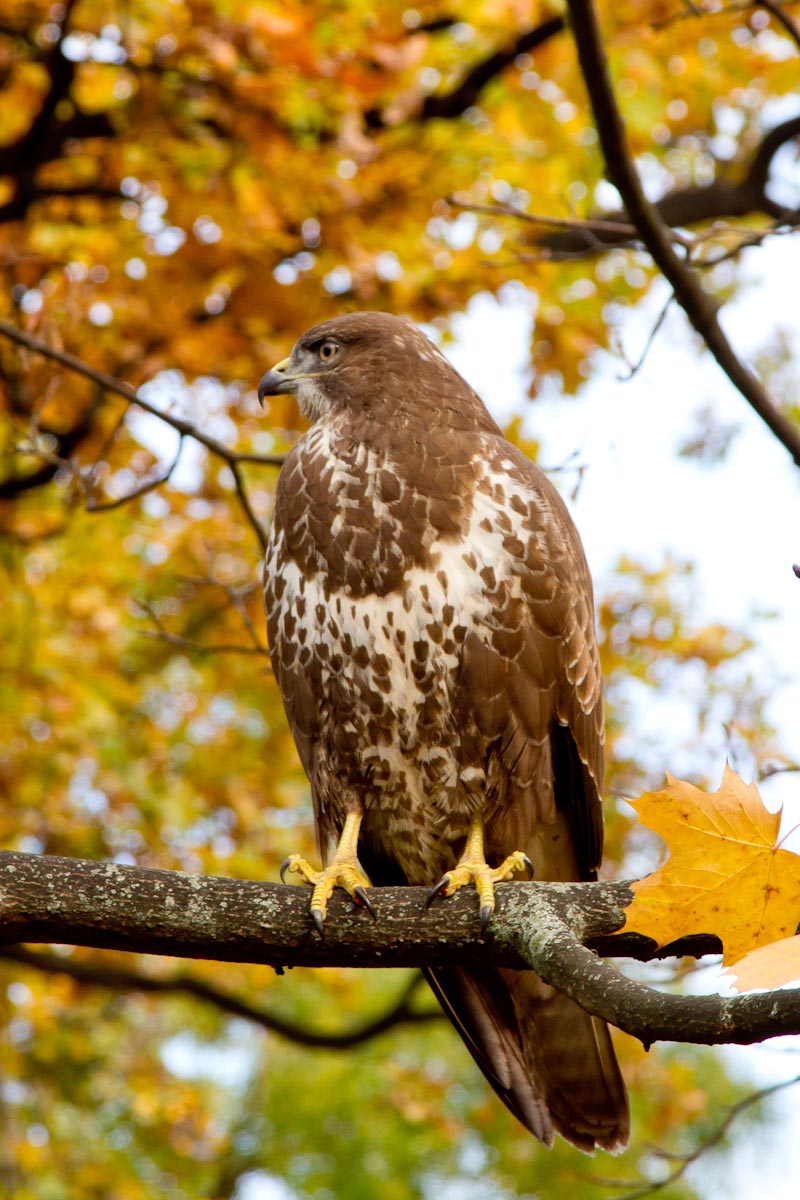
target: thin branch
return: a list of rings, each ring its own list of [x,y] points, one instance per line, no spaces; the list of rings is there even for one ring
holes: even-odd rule
[[[227,463],[233,475],[236,493],[244,512],[258,539],[262,549],[266,549],[267,535],[251,504],[240,467],[241,462],[255,463],[265,466],[282,466],[285,455],[257,455],[250,453],[243,455],[203,432],[186,420],[161,410],[144,399],[137,390],[106,373],[95,369],[73,355],[50,346],[5,320],[0,320],[0,334],[29,350],[48,358],[94,382],[102,390],[118,396],[127,402],[156,417],[174,429],[183,437],[191,437]]]
[[[268,656],[267,651],[256,647],[232,643],[216,643],[206,644],[195,642],[190,639],[172,633],[163,628],[156,630],[141,630],[141,636],[147,638],[185,650],[190,653],[205,656],[217,654],[237,654],[249,656]]]
[[[167,629],[151,604],[140,600],[134,601],[142,611],[156,626],[155,630],[142,630],[141,635],[188,651],[203,656],[214,654],[229,654],[254,655],[269,658],[268,650],[257,637],[253,637],[254,645],[245,645],[234,643],[214,643],[204,644],[174,633]]]
[[[191,437],[231,465],[243,460],[267,466],[281,466],[285,456],[265,454],[240,456],[236,451],[203,432],[186,420],[163,411],[145,400],[136,389],[106,373],[98,370],[69,353],[55,348],[4,320],[0,320],[0,334],[29,350],[52,360],[92,381],[105,391],[117,395],[127,402],[160,419],[183,435]]]
[[[236,458],[231,458],[229,463],[237,495],[247,518],[255,532],[261,546],[262,552],[266,552],[268,541],[268,535],[261,522],[255,513],[248,495],[240,465]]]
[[[721,252],[715,256],[696,261],[694,265],[697,269],[708,270],[728,261],[738,258],[744,250],[760,246],[768,239],[774,237],[783,237],[800,232],[800,224],[782,225],[778,221],[773,221],[765,228],[755,231],[743,233],[737,229],[739,240],[737,244],[729,249]],[[725,233],[729,230],[716,228],[709,231],[709,236],[715,236],[720,232]]]
[[[766,1086],[752,1093],[730,1108],[725,1117],[712,1134],[690,1153],[680,1157],[680,1161],[673,1171],[661,1179],[627,1192],[617,1198],[617,1200],[642,1200],[661,1191],[680,1180],[689,1168],[724,1139],[731,1126],[742,1113],[772,1095],[800,1083],[800,1074],[790,1079]]]
[[[690,0],[684,0],[684,6],[682,10],[670,13],[664,17],[652,20],[649,24],[653,30],[660,31],[667,28],[676,23],[689,19],[700,19],[730,14],[738,14],[743,15],[759,6],[761,0],[732,0],[728,3],[718,4],[713,11],[697,4]]]
[[[608,249],[600,240],[585,235],[594,233],[603,234],[608,237],[621,238],[628,240],[638,239],[638,232],[635,226],[629,223],[610,219],[593,219],[561,218],[540,214],[534,214],[510,204],[501,203],[491,204],[482,204],[463,201],[454,196],[449,196],[447,202],[452,206],[461,210],[492,216],[510,216],[523,222],[545,227],[568,230],[578,235],[588,247],[602,251]],[[676,240],[685,245],[686,239],[681,235],[676,235]]]
[[[796,465],[800,466],[800,432],[781,412],[753,372],[739,360],[718,321],[716,301],[706,293],[692,270],[675,252],[671,243],[671,233],[654,206],[647,200],[627,146],[625,129],[615,96],[593,0],[568,0],[570,21],[602,148],[612,183],[616,186],[631,220],[636,226],[647,250],[672,286],[675,297],[727,376],[790,454]]]
[[[144,479],[142,483],[129,492],[115,499],[107,501],[96,501],[93,490],[95,467],[83,470],[72,460],[38,447],[22,444],[15,448],[16,453],[25,456],[39,457],[52,469],[48,472],[36,472],[31,476],[25,476],[25,480],[32,478],[37,479],[39,484],[49,482],[57,470],[62,469],[70,473],[80,487],[85,499],[85,511],[92,513],[104,512],[122,507],[131,501],[149,493],[168,481],[178,464],[183,446],[183,438],[181,437],[178,451],[171,464],[161,473]]]
[[[93,418],[97,409],[97,398],[95,398],[71,429],[64,432],[58,432],[48,427],[39,426],[32,431],[37,434],[53,438],[55,442],[55,449],[52,455],[44,454],[36,447],[21,452],[27,455],[38,457],[44,460],[40,468],[25,475],[8,477],[0,482],[0,499],[11,499],[23,492],[49,483],[63,464],[92,430]]]
[[[297,1044],[312,1048],[347,1049],[365,1042],[393,1028],[402,1025],[427,1023],[441,1018],[444,1014],[437,1009],[421,1010],[413,1008],[411,1002],[423,981],[421,974],[414,975],[395,1001],[383,1013],[354,1029],[335,1032],[326,1032],[310,1029],[251,1004],[210,983],[187,976],[156,978],[117,965],[71,961],[51,952],[30,950],[24,947],[12,946],[0,948],[0,958],[21,964],[49,974],[60,974],[87,985],[112,989],[116,991],[136,991],[151,994],[184,994],[203,1001],[230,1015],[245,1019]]]
[[[375,920],[340,893],[332,896],[323,939],[313,929],[307,889],[48,856],[0,852],[0,943],[54,942],[180,957],[286,965],[386,967],[468,965],[528,968],[585,1008],[648,1044],[661,1040],[708,1044],[749,1044],[800,1031],[800,989],[721,997],[665,994],[628,979],[598,957],[596,952],[649,960],[670,955],[720,953],[720,941],[711,934],[682,939],[659,950],[650,939],[621,931],[632,892],[625,883],[555,884],[518,883],[497,885],[498,907],[487,930],[481,933],[476,896],[460,893],[428,909],[426,888],[392,887],[371,889]]]
[[[88,497],[85,510],[92,513],[103,512],[119,508],[133,500],[141,497],[156,489],[169,481],[179,462],[183,448],[183,437],[180,437],[178,450],[170,465],[162,472],[146,479],[131,491],[115,499],[100,502],[95,500],[93,494]]]
[[[662,307],[649,333],[644,346],[637,361],[633,363],[626,361],[629,374],[619,377],[622,382],[630,381],[640,371],[655,340],[665,320],[670,307],[675,297],[670,295]]]

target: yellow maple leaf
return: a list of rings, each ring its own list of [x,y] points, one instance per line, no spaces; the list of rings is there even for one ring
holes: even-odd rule
[[[750,951],[739,961],[727,968],[724,974],[731,977],[730,981],[737,991],[745,991],[753,989],[773,989],[793,982],[800,983],[800,936],[793,935]]]
[[[671,853],[661,869],[632,886],[636,897],[627,912],[626,930],[642,933],[663,945],[683,936],[702,933],[716,934],[723,943],[725,964],[735,963],[751,950],[795,933],[800,921],[800,856],[778,846],[780,814],[767,811],[754,784],[747,785],[727,765],[719,791],[708,794],[688,783],[667,776],[667,786],[659,792],[645,793],[633,804],[641,822],[662,836]]]

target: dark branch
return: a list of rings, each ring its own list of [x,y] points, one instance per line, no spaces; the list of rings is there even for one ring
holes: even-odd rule
[[[791,15],[786,12],[783,5],[776,0],[755,0],[756,4],[770,12],[783,27],[789,36],[794,42],[798,50],[800,50],[800,27]]]
[[[156,978],[119,966],[106,963],[74,961],[46,951],[36,951],[20,946],[0,948],[0,958],[27,966],[48,974],[60,974],[86,985],[122,991],[136,991],[151,994],[184,994],[208,1003],[225,1013],[248,1020],[295,1043],[311,1048],[346,1049],[365,1042],[399,1025],[428,1023],[444,1016],[438,1009],[417,1010],[410,1004],[422,981],[421,975],[414,975],[398,998],[384,1013],[354,1029],[337,1032],[316,1031],[287,1020],[249,1003],[207,982],[187,976]]]
[[[689,1168],[704,1156],[707,1152],[720,1144],[725,1138],[732,1125],[741,1114],[776,1093],[797,1085],[800,1081],[800,1075],[768,1085],[753,1092],[734,1105],[730,1107],[726,1115],[713,1132],[707,1137],[690,1153],[679,1158],[677,1165],[661,1179],[654,1182],[650,1180],[642,1186],[616,1196],[616,1200],[643,1200],[662,1191],[680,1180]],[[655,1150],[654,1153],[664,1157],[664,1151]],[[674,1162],[674,1155],[669,1156]]]
[[[518,37],[515,41],[495,52],[471,67],[455,89],[443,95],[431,95],[427,97],[418,119],[427,120],[441,118],[448,119],[458,116],[477,103],[484,88],[512,64],[520,55],[531,52],[564,30],[566,22],[563,17],[557,16],[545,21]]]
[[[50,194],[99,195],[119,199],[118,190],[93,184],[67,191],[49,188],[40,189],[36,181],[37,170],[46,163],[64,156],[67,145],[71,140],[114,137],[115,130],[106,113],[84,112],[75,105],[72,93],[77,64],[63,54],[63,43],[68,33],[76,0],[67,0],[60,21],[60,35],[41,61],[49,79],[49,86],[39,111],[24,134],[15,142],[0,149],[0,174],[13,176],[16,186],[15,194],[0,210],[0,222],[23,219],[33,202]],[[69,116],[59,117],[60,106],[70,100]]]
[[[766,134],[753,155],[747,172],[739,182],[718,178],[707,185],[676,188],[651,205],[664,224],[674,229],[761,213],[771,217],[779,226],[797,223],[800,213],[776,204],[767,194],[771,165],[777,151],[800,135],[800,115],[781,123]],[[553,259],[589,257],[605,252],[610,248],[634,245],[642,241],[638,227],[631,227],[625,210],[613,210],[589,222],[563,221],[565,229],[542,233],[535,241]],[[513,211],[508,215],[525,216]]]
[[[459,894],[428,909],[424,888],[377,888],[371,892],[376,921],[337,892],[332,899],[324,939],[312,927],[307,889],[45,856],[0,852],[0,943],[55,942],[190,958],[267,963],[279,968],[291,965],[385,967],[476,964],[533,969],[586,1008],[648,1044],[658,1040],[704,1043],[750,1043],[800,1031],[800,989],[730,997],[666,995],[627,979],[597,957],[597,953],[649,960],[673,955],[719,953],[721,943],[712,935],[685,938],[659,950],[650,939],[620,931],[632,894],[627,884],[499,884],[498,908],[486,933],[482,934],[474,895]]]
[[[127,402],[158,418],[173,428],[183,437],[191,437],[227,463],[233,475],[236,492],[245,514],[263,549],[266,545],[266,534],[252,507],[244,482],[241,466],[243,462],[267,466],[281,466],[284,455],[257,454],[249,453],[241,455],[233,449],[206,434],[184,419],[159,409],[144,399],[134,388],[106,373],[95,369],[74,356],[50,346],[5,320],[0,320],[0,334],[31,351],[50,359],[94,382],[100,390],[119,396]],[[157,480],[155,486],[164,480]]]
[[[627,145],[625,129],[613,90],[605,49],[592,0],[568,0],[570,19],[581,68],[589,95],[610,179],[617,188],[629,218],[636,226],[644,245],[673,288],[675,297],[727,376],[800,466],[800,432],[779,410],[759,380],[747,366],[739,360],[718,321],[716,301],[706,293],[695,274],[673,249],[671,231],[645,196]]]
[[[524,33],[506,46],[494,52],[473,65],[454,88],[448,93],[427,95],[420,109],[408,119],[413,123],[436,119],[451,119],[459,117],[468,109],[476,105],[484,88],[510,66],[522,54],[529,53],[564,30],[566,24],[563,17],[556,16],[545,21]],[[387,123],[382,110],[374,109],[365,113],[364,120],[367,130],[377,132],[386,127]]]
[[[97,370],[69,353],[57,349],[4,320],[0,320],[0,334],[31,351],[56,362],[92,381],[105,391],[116,395],[163,421],[184,436],[190,436],[216,455],[232,465],[240,461],[240,456],[236,451],[204,433],[189,422],[159,409],[147,401],[131,386],[102,371]],[[246,454],[241,459],[248,462],[271,466],[281,466],[284,455],[265,455]]]
[[[46,426],[39,426],[37,433],[54,438],[55,447],[52,453],[45,454],[35,449],[21,452],[32,457],[40,457],[45,460],[41,466],[30,472],[18,475],[12,475],[0,481],[0,499],[11,499],[23,492],[45,485],[52,480],[62,464],[91,432],[97,405],[96,402],[89,405],[73,427],[66,431],[60,432]]]

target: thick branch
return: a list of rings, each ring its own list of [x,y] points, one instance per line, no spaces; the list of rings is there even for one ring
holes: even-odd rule
[[[498,886],[498,908],[486,933],[481,935],[475,895],[460,894],[426,909],[426,888],[374,888],[375,921],[338,892],[332,898],[324,939],[317,936],[309,917],[309,895],[305,889],[70,859],[0,852],[0,943],[55,942],[191,958],[268,963],[272,965],[391,967],[463,964],[535,969],[548,981],[590,1010],[644,1041],[668,1040],[714,1044],[725,1042],[749,1043],[800,1031],[800,991],[783,991],[729,998],[667,995],[630,981],[597,957],[596,952],[645,960],[669,955],[719,953],[719,941],[711,935],[684,939],[660,950],[640,935],[620,933],[631,894],[628,884],[506,884]]]
[[[675,228],[763,213],[780,225],[800,223],[800,211],[787,209],[775,203],[767,194],[771,164],[777,151],[800,135],[800,117],[796,116],[777,125],[765,135],[752,157],[746,175],[736,183],[719,177],[705,186],[694,185],[675,189],[651,205],[665,225]],[[626,224],[627,213],[623,210],[612,210],[588,223],[563,221],[566,229],[541,234],[535,241],[554,259],[594,256],[616,246],[632,245],[640,240],[638,230]]]
[[[67,0],[60,18],[60,34],[43,59],[42,64],[49,77],[49,86],[40,109],[27,130],[17,141],[0,149],[0,174],[12,174],[16,184],[16,193],[0,210],[0,222],[23,219],[33,201],[53,193],[52,189],[40,189],[35,181],[37,172],[43,164],[62,157],[69,142],[78,139],[114,137],[114,128],[107,114],[100,112],[85,112],[75,106],[72,91],[76,73],[76,63],[64,55],[63,47],[77,0]],[[120,196],[116,189],[99,188],[94,185],[83,189],[76,189],[75,195],[86,194]],[[67,101],[71,101],[69,115],[59,117],[59,109]]]
[[[646,198],[627,145],[624,123],[617,105],[593,0],[568,0],[571,25],[609,176],[619,192],[630,220],[636,225],[644,245],[673,288],[676,298],[725,373],[800,466],[800,432],[778,409],[762,384],[747,366],[739,360],[718,321],[716,301],[706,293],[695,274],[673,249],[670,231],[655,208]]]

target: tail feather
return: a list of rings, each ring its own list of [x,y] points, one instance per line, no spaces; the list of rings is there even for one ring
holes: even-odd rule
[[[484,1074],[500,1098],[526,1128],[548,1147],[554,1143],[554,1129],[544,1098],[538,1091],[530,1078],[510,996],[502,986],[497,988],[487,987],[484,981],[468,971],[455,968],[430,968],[423,972],[445,1012],[459,1033]]]
[[[627,1096],[606,1024],[584,1012],[579,1006],[544,983],[534,972],[490,970],[478,974],[457,968],[432,968],[425,972],[432,989],[499,1097],[523,1124],[545,1145],[552,1146],[555,1131],[583,1151],[592,1152],[597,1146],[612,1151],[623,1149],[629,1137],[629,1116]]]

